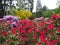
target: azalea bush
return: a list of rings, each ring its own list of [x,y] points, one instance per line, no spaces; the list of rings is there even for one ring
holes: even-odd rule
[[[51,17],[53,13],[53,11],[52,10],[48,10],[43,12],[43,17]]]
[[[19,20],[19,22],[18,23],[16,23],[16,25],[17,27],[11,27],[11,28],[7,28],[13,24],[8,25],[9,23],[6,23],[6,21],[3,20],[3,21],[0,21],[0,45],[60,45],[60,21],[59,21],[60,20],[60,15],[59,14],[53,14],[51,18],[44,18],[45,17],[37,18],[35,20],[29,20],[29,19],[26,19],[26,20]],[[3,27],[7,29],[3,29]],[[2,27],[2,26],[4,26]],[[6,23],[6,24],[5,24]]]
[[[16,27],[18,26],[16,26],[19,21],[18,17],[17,17],[10,15],[6,15],[8,16],[3,16],[3,18],[0,18],[0,28],[3,30],[11,30],[8,28]]]
[[[23,20],[23,19],[27,19],[31,17],[32,15],[32,13],[30,11],[26,10],[16,10],[15,13],[15,15],[19,17],[19,18]]]

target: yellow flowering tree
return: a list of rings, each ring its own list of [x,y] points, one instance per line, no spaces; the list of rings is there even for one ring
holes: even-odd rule
[[[30,11],[26,10],[15,10],[15,12],[16,16],[17,16],[21,19],[27,19],[32,16],[32,13]]]

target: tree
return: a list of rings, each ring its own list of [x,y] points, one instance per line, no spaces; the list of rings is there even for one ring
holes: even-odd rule
[[[24,1],[22,0],[17,0],[17,4],[16,4],[18,8],[18,9],[23,10],[24,10],[25,2],[25,0]],[[23,2],[24,2],[24,3],[23,4]]]
[[[45,11],[49,9],[45,6],[43,6],[42,10]]]
[[[57,3],[55,4],[60,5],[60,0],[57,0]]]
[[[14,6],[15,5],[11,3],[15,0],[6,0],[6,13],[10,15],[14,14],[13,13],[13,9],[12,9]]]
[[[30,3],[31,5],[30,8],[31,13],[33,9],[33,1],[35,0],[28,0]]]
[[[41,11],[39,10],[42,9],[41,1],[39,0],[37,0],[36,12],[37,12]]]
[[[33,0],[17,0],[17,5],[18,9],[23,10],[28,10],[32,12],[33,8]]]
[[[0,18],[2,18],[4,14],[3,3],[2,5],[2,0],[0,0]]]
[[[38,17],[42,16],[42,8],[41,1],[39,0],[37,0],[36,12],[37,16]]]
[[[10,13],[12,16],[12,0],[10,0]]]
[[[5,11],[6,7],[6,0],[4,0],[4,15],[6,15],[6,9]]]

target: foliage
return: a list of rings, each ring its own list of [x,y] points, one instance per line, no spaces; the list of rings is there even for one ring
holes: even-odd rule
[[[32,12],[33,8],[33,0],[17,0],[17,4],[15,5],[19,8],[17,9],[24,10],[28,10]],[[26,3],[26,1],[27,1],[27,2]]]
[[[16,6],[19,8],[17,9],[24,10],[25,2],[24,4],[22,0],[15,0],[17,1]]]
[[[28,0],[31,5],[30,8],[31,13],[33,9],[33,4],[34,0]]]
[[[37,17],[42,17],[43,15],[43,10],[41,9],[37,12],[36,13]]]
[[[36,11],[37,12],[39,12],[40,11],[42,7],[41,2],[41,0],[37,0]]]
[[[52,11],[54,11],[54,13],[59,14],[60,14],[60,6]]]
[[[43,11],[43,17],[51,17],[51,16],[53,13],[53,11],[51,10],[46,10],[48,11]]]
[[[47,13],[49,14],[47,15],[55,14],[53,13],[60,14],[60,6],[56,7],[58,8],[48,10],[43,12],[44,14],[46,11],[46,15]],[[52,16],[50,16],[50,17],[51,17]],[[48,16],[48,17],[49,17],[49,16]]]
[[[17,16],[21,19],[27,19],[32,16],[32,13],[30,11],[26,10],[16,10],[15,12],[16,16]]]
[[[1,19],[4,15],[4,11],[3,7],[2,0],[0,0],[0,17]]]
[[[33,12],[31,17],[29,18],[33,20],[34,19],[37,17],[36,12]]]
[[[51,17],[52,14],[56,13],[56,14],[60,14],[60,6],[54,9],[50,9],[50,10],[47,9],[46,11],[45,8],[48,8],[44,6],[42,9],[43,11],[42,12],[43,12],[43,17]],[[45,11],[44,11],[45,10]]]
[[[45,11],[47,11],[49,9],[45,6],[43,6],[42,10]]]

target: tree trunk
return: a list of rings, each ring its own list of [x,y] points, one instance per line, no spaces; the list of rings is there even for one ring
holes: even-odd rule
[[[10,0],[10,15],[12,15],[12,0]]]
[[[6,0],[4,0],[4,15],[6,15],[6,9],[5,11],[6,7]]]
[[[0,0],[0,18],[2,18],[4,14],[3,3],[2,5],[2,0]]]

